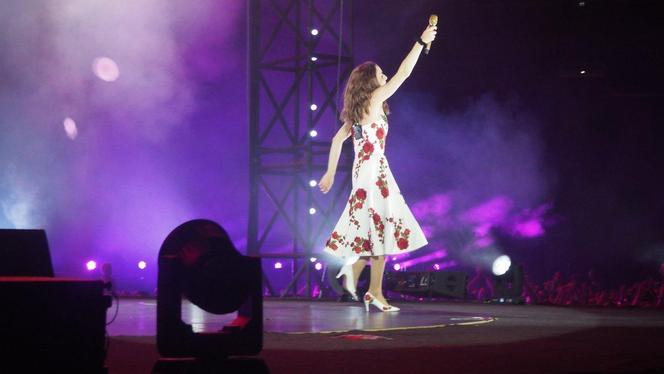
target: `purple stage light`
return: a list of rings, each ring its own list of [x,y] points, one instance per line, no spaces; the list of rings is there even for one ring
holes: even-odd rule
[[[458,262],[455,260],[449,260],[451,261],[446,261],[439,264],[439,269],[443,269],[450,268],[458,266]]]
[[[481,224],[479,225],[474,227],[473,231],[475,235],[479,237],[483,237],[487,236],[490,232],[491,228],[491,224]]]
[[[107,82],[112,82],[118,79],[119,75],[119,69],[116,63],[111,59],[107,57],[97,57],[93,62],[92,68],[94,73],[98,78]]]
[[[528,237],[528,238],[540,236],[544,234],[544,230],[541,223],[538,219],[532,219],[527,221],[518,223],[515,225],[514,230],[517,234],[523,237]]]
[[[513,236],[531,238],[543,236],[545,233],[544,224],[545,226],[545,215],[551,207],[551,203],[545,203],[535,208],[524,211],[510,223],[509,227]]]
[[[447,218],[448,214],[452,207],[452,198],[446,194],[440,193],[429,198],[414,204],[412,211],[415,217],[419,219],[424,219],[429,217],[434,218],[438,221],[445,222]]]
[[[95,261],[91,260],[86,263],[86,268],[88,271],[92,271],[96,269],[97,267],[97,263]]]
[[[277,269],[282,269],[283,266],[281,262],[277,262],[274,264],[274,268]]]
[[[504,221],[513,205],[513,201],[509,198],[505,196],[497,196],[470,209],[462,214],[462,219],[467,222],[478,224],[481,226],[486,225],[490,226],[498,224]]]
[[[429,225],[422,225],[422,227],[421,228],[425,236],[426,237],[430,237],[434,235],[434,230],[433,226]]]
[[[401,269],[401,265],[397,263],[398,264],[395,264],[394,263],[393,268],[395,271],[399,271]]]
[[[415,258],[403,262],[403,267],[411,267],[416,265],[421,264],[446,257],[448,253],[443,248],[432,253]]]
[[[315,265],[315,269],[319,271],[322,269],[322,264],[320,263],[316,263]]]
[[[144,269],[145,269],[147,265],[145,261],[139,261],[137,265],[139,269],[143,270]]]
[[[438,264],[434,264],[433,267],[435,270],[440,270],[440,265]]]
[[[69,117],[68,117],[64,119],[63,123],[64,129],[68,137],[73,140],[76,138],[78,133],[76,124],[74,120]]]
[[[488,236],[484,237],[478,238],[475,240],[475,244],[477,248],[484,248],[489,246],[493,244],[494,242],[493,238]]]

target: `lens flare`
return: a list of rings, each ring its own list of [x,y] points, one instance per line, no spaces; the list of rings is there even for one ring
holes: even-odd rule
[[[72,118],[68,117],[64,119],[63,124],[66,135],[72,140],[76,139],[77,135],[78,135],[77,126],[75,122]]]
[[[93,62],[92,69],[95,75],[100,79],[107,82],[112,82],[116,81],[119,77],[119,70],[118,66],[115,61],[107,57],[97,57]]]

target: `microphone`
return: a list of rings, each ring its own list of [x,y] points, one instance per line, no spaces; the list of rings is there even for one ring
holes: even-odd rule
[[[438,17],[436,14],[432,14],[429,18],[429,26],[436,26],[438,21]],[[424,51],[425,55],[428,55],[432,43],[430,42],[425,46]]]

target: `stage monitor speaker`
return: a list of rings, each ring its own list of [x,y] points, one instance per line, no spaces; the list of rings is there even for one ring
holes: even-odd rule
[[[0,276],[30,276],[53,277],[54,275],[46,234],[44,230],[0,229]]]
[[[391,272],[386,275],[386,284],[385,288],[392,291],[417,296],[425,296],[430,297],[439,296],[457,298],[464,298],[466,294],[467,273],[455,271],[434,271],[432,272]]]
[[[77,372],[96,373],[105,372],[105,355],[106,311],[110,306],[110,298],[103,294],[103,281],[98,281],[43,277],[0,277],[0,294],[3,300],[0,310],[0,329],[2,336],[0,343],[0,372],[13,368],[14,372]]]
[[[0,229],[0,296],[3,300],[0,310],[0,372],[13,368],[14,372],[83,372],[90,373],[105,372],[105,356],[106,310],[111,306],[110,298],[104,294],[104,283],[100,281],[55,278],[45,230],[26,230]]]

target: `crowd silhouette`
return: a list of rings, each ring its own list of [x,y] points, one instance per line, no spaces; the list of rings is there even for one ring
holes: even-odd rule
[[[528,304],[542,304],[566,306],[571,305],[583,306],[659,308],[664,307],[664,263],[660,265],[658,276],[644,276],[641,280],[612,287],[608,287],[603,279],[595,269],[591,269],[585,274],[574,274],[564,277],[560,271],[555,272],[549,279],[541,283],[533,281],[527,273],[524,274],[522,294],[523,301]],[[490,300],[494,294],[494,289],[491,274],[485,271],[480,267],[476,267],[474,275],[470,277],[467,287],[467,297],[480,301]]]

